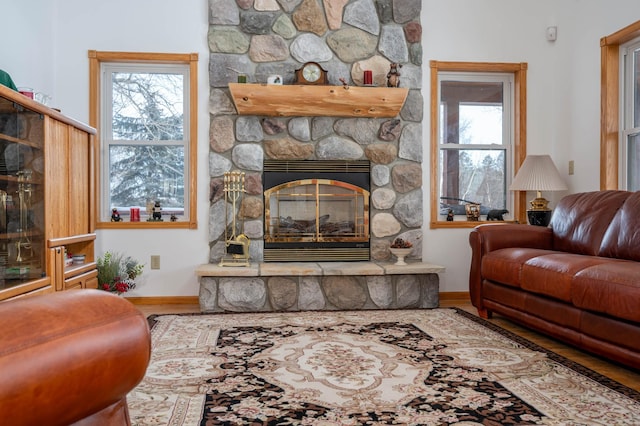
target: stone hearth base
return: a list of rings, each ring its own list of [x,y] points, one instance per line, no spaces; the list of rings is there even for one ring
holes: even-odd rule
[[[225,311],[238,312],[320,310],[405,309],[414,308],[434,308],[439,306],[439,273],[444,272],[445,267],[424,263],[410,263],[402,266],[389,263],[361,262],[323,262],[319,263],[252,263],[249,267],[221,266],[210,264],[201,265],[196,271],[200,281],[199,308],[204,312],[218,312]]]

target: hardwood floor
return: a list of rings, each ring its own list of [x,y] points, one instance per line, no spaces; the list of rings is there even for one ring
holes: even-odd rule
[[[635,390],[640,392],[640,371],[634,371],[591,355],[535,332],[517,325],[499,315],[495,315],[490,321],[501,327],[527,339],[532,342],[574,361]],[[156,314],[171,314],[200,312],[199,305],[194,303],[172,304],[146,304],[136,301],[136,305],[145,316]],[[467,300],[442,300],[439,307],[457,307],[473,314],[477,314],[476,310]]]

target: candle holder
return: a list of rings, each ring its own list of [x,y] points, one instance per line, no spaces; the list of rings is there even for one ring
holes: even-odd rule
[[[397,258],[395,265],[408,265],[405,261],[405,257],[409,255],[412,251],[414,249],[410,248],[389,248],[390,252]]]

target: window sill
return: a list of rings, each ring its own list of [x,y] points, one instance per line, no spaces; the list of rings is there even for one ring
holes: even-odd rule
[[[504,221],[438,221],[430,223],[430,229],[447,228],[474,228],[479,225],[484,224],[507,224],[505,223],[516,224],[520,222],[513,220],[506,220]]]
[[[197,222],[179,221],[173,222],[169,221],[155,222],[142,221],[138,222],[128,222],[122,221],[120,222],[98,222],[96,225],[96,229],[197,229]]]

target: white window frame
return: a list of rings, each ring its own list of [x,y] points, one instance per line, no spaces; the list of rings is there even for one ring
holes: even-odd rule
[[[189,65],[181,64],[120,63],[112,62],[101,64],[102,84],[102,101],[101,152],[102,163],[101,168],[101,206],[111,206],[110,195],[110,150],[111,146],[124,145],[140,146],[151,145],[178,146],[184,149],[184,210],[180,217],[189,218],[189,192],[187,186],[189,179],[189,142],[190,138],[188,122],[190,117],[189,104]],[[113,110],[112,106],[113,100],[113,73],[169,73],[183,76],[183,140],[173,140],[151,141],[147,140],[112,140]],[[108,209],[101,209],[101,221],[107,221],[111,217]],[[128,219],[128,212],[119,205],[121,217]],[[141,208],[141,220],[145,220],[143,208]]]
[[[639,84],[635,82],[634,74],[635,68],[633,58],[634,51],[640,51],[640,36],[620,46],[620,93],[619,97],[620,101],[620,118],[619,167],[619,188],[627,190],[640,190],[640,188],[629,188],[629,182],[630,178],[628,144],[629,138],[640,134],[640,123],[634,127],[635,106],[634,101],[635,94],[634,91]],[[635,165],[640,168],[640,163]]]
[[[487,83],[503,83],[502,116],[502,144],[461,144],[443,143],[442,136],[444,135],[441,120],[438,120],[438,133],[440,137],[438,145],[438,159],[442,150],[455,150],[459,151],[472,150],[504,150],[505,162],[505,185],[504,189],[506,209],[513,213],[513,199],[512,192],[507,189],[511,183],[512,175],[514,130],[513,126],[514,118],[513,106],[514,98],[513,83],[514,79],[512,74],[502,73],[462,72],[451,72],[443,71],[438,73],[438,103],[442,106],[442,83],[446,81],[453,81]],[[438,160],[438,186],[440,192],[442,188],[442,170],[440,170],[440,161]],[[438,197],[443,195],[439,192]]]

